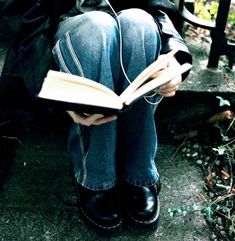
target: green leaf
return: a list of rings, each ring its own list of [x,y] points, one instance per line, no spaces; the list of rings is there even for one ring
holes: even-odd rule
[[[225,213],[230,213],[230,209],[228,207],[224,206],[223,206],[219,208],[221,209],[220,210],[224,212]],[[232,217],[231,215],[231,219],[232,221]],[[234,215],[234,217],[235,217],[235,216]],[[234,220],[235,222],[235,219]]]
[[[169,212],[169,215],[172,219],[174,216],[174,212]]]
[[[218,153],[218,155],[224,155],[226,151],[226,147],[224,146],[218,146],[217,148],[213,148],[211,149]]]
[[[199,17],[205,20],[211,20],[211,15],[207,9],[202,9],[199,15]]]
[[[187,211],[185,210],[182,212],[183,216],[186,216],[187,215]]]
[[[217,2],[213,2],[211,6],[210,5],[210,10],[209,10],[211,15],[215,16],[217,14],[219,3]]]
[[[195,204],[193,206],[193,210],[196,211],[200,210],[201,208],[199,205]]]
[[[215,211],[215,210],[219,210],[220,208],[221,207],[217,204],[214,203],[211,205],[211,209]]]
[[[206,207],[202,210],[203,214],[207,217],[205,218],[212,219],[214,212],[210,206],[208,207]]]
[[[219,105],[220,106],[226,106],[224,105],[230,106],[230,102],[227,100],[226,100],[219,96],[216,96],[217,100],[218,98],[220,102]]]
[[[194,10],[196,14],[199,14],[204,8],[204,4],[201,2],[196,2],[194,8],[196,9]]]

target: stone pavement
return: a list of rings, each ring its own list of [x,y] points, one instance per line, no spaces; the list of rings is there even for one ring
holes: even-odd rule
[[[0,193],[0,240],[6,241],[45,240],[90,240],[104,240],[98,237],[86,227],[76,206],[74,206],[75,198],[70,178],[70,164],[66,146],[67,128],[65,116],[65,127],[61,127],[57,120],[52,116],[34,123],[31,129],[19,138],[13,167]],[[207,49],[196,43],[193,43],[189,46],[193,53],[195,64],[192,72],[181,88],[176,97],[164,99],[156,114],[157,127],[159,131],[159,142],[158,155],[156,159],[158,169],[162,179],[161,204],[161,217],[157,231],[146,232],[127,226],[121,235],[108,239],[115,241],[121,240],[176,241],[210,241],[211,231],[200,213],[192,213],[185,216],[171,218],[168,212],[168,208],[187,207],[193,206],[198,192],[203,192],[203,177],[200,168],[184,157],[179,154],[180,143],[173,142],[167,131],[168,125],[172,123],[183,125],[200,116],[208,114],[214,104],[215,96],[219,94],[228,97],[233,103],[233,90],[234,72],[225,72],[221,70],[209,70],[205,67],[207,59]],[[7,48],[0,46],[0,54],[2,59]]]

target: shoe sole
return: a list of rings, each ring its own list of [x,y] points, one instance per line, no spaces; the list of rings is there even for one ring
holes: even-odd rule
[[[127,213],[128,220],[131,222],[129,223],[137,227],[141,227],[143,229],[151,230],[156,228],[159,220],[160,212],[160,204],[159,195],[157,198],[158,206],[155,214],[153,218],[148,220],[142,221],[144,220],[139,220],[132,216],[128,211],[128,210],[126,211]]]
[[[123,224],[122,219],[121,221],[113,225],[108,226],[104,226],[95,222],[92,218],[89,217],[82,207],[80,207],[81,212],[84,218],[84,220],[89,227],[97,234],[103,236],[114,236],[120,233],[123,229]]]
[[[96,234],[106,237],[114,236],[120,233],[123,229],[123,224],[122,220],[116,224],[115,225],[107,226],[103,226],[97,223],[91,218],[89,216],[81,206],[80,203],[80,198],[78,193],[76,192],[78,202],[77,203],[83,217],[84,221]],[[75,184],[76,188],[78,188],[76,181]]]

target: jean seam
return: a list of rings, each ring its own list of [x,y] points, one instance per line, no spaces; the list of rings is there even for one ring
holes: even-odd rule
[[[85,152],[84,143],[83,137],[80,130],[80,126],[78,124],[77,129],[77,133],[79,137],[80,141],[80,146],[82,154],[82,168],[83,172],[82,172],[83,174],[81,180],[81,184],[84,185],[84,182],[85,184],[87,178],[87,174],[86,161],[88,153],[88,149],[87,152]]]
[[[71,37],[69,32],[67,32],[66,35],[66,44],[72,59],[74,63],[78,69],[80,74],[84,77],[84,73],[80,62],[76,53],[74,50],[73,45],[72,47]]]
[[[60,40],[58,41],[57,42],[55,48],[55,53],[57,57],[61,70],[62,69],[67,73],[71,73],[71,72],[67,66],[64,60],[60,47],[60,42],[62,40]]]

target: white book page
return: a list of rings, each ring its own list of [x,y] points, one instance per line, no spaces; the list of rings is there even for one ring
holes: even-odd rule
[[[130,94],[131,95],[139,86],[140,86],[146,81],[156,72],[160,70],[164,67],[165,67],[167,60],[172,57],[179,51],[177,50],[172,50],[172,51],[163,56],[162,58],[158,59],[151,64],[136,77],[135,79],[126,89],[120,96],[120,97],[124,103]]]
[[[188,63],[186,63],[182,65],[178,68],[177,69],[170,67],[164,71],[163,72],[162,74],[154,79],[153,79],[138,89],[131,95],[127,98],[126,99],[125,104],[128,105],[135,100],[144,95],[155,89],[164,84],[168,82],[177,76],[182,74],[187,71],[192,67],[192,65]]]
[[[38,95],[41,98],[48,99],[65,102],[71,103],[84,104],[90,105],[107,107],[111,108],[120,109],[123,107],[123,103],[120,101],[119,96],[107,94],[101,90],[95,90],[91,86],[87,85],[78,85],[72,82],[69,84],[63,81],[56,81],[56,85],[52,82],[56,79],[45,78],[44,86]]]
[[[99,90],[107,94],[118,97],[117,96],[112,90],[105,86],[99,83],[87,78],[79,76],[73,75],[67,73],[51,70],[50,69],[47,75],[47,81],[53,82],[55,85],[60,82],[60,84],[64,83],[64,85],[73,85],[73,88],[80,88],[81,84],[82,85],[93,87],[94,90]]]

